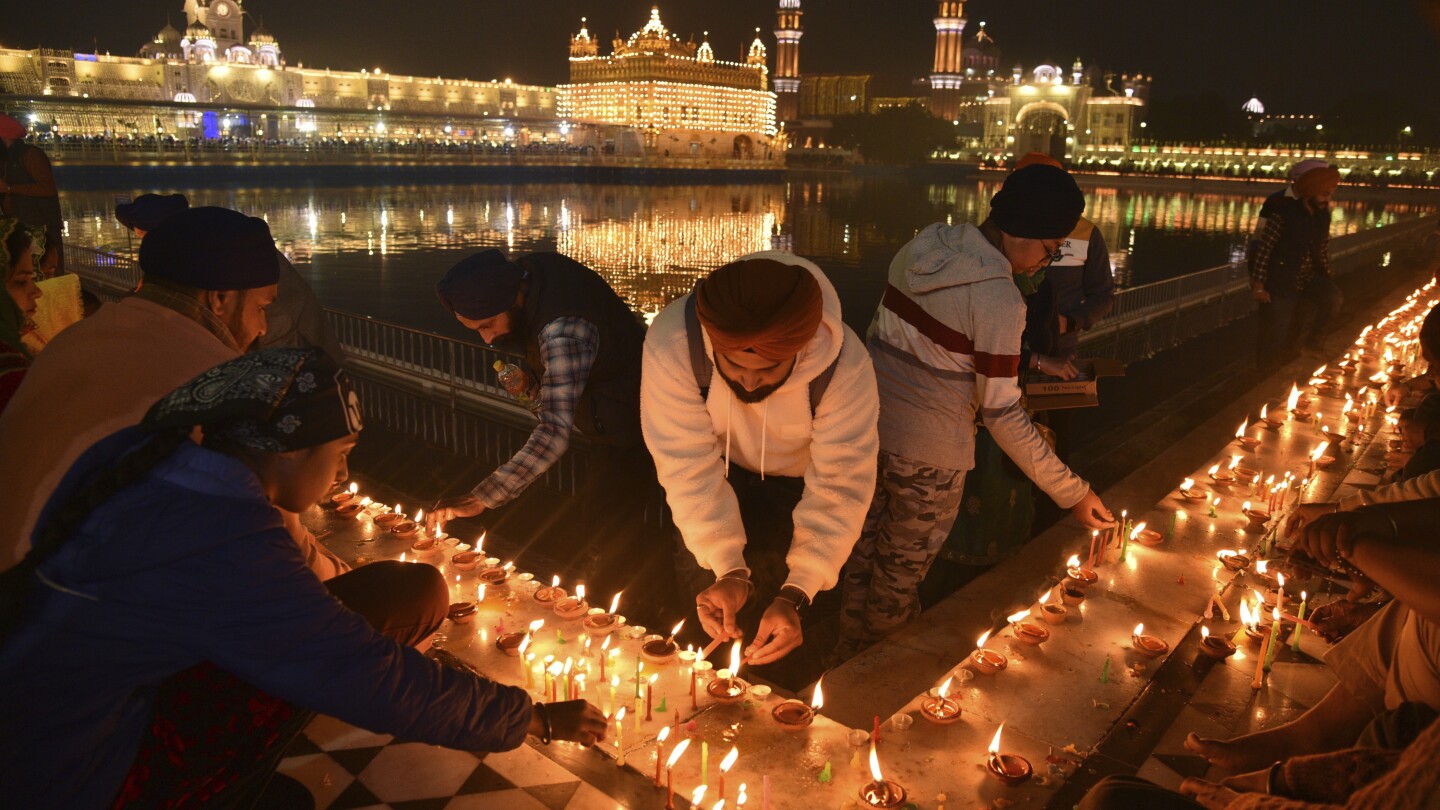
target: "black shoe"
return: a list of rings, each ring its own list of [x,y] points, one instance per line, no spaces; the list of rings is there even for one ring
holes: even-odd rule
[[[253,807],[268,810],[315,810],[315,800],[309,789],[293,777],[277,772],[272,777]]]

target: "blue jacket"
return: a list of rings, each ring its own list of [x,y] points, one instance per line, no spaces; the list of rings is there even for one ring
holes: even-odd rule
[[[0,792],[4,803],[27,808],[84,808],[108,806],[118,791],[150,720],[156,687],[169,676],[206,660],[283,699],[377,732],[467,750],[507,750],[522,744],[532,711],[527,693],[442,666],[374,631],[365,620],[339,603],[310,571],[252,472],[239,461],[186,442],[168,459],[94,511],[73,538],[41,568],[21,627],[0,651]],[[144,440],[135,428],[101,441],[77,461],[48,505],[39,525],[91,470],[107,467]]]

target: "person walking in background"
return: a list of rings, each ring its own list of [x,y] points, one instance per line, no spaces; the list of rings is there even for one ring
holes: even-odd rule
[[[25,142],[26,127],[14,118],[0,114],[0,211],[31,226],[44,229],[47,249],[53,249],[56,274],[65,272],[63,241],[63,224],[58,190],[49,158],[42,149]]]
[[[991,215],[981,226],[932,224],[903,247],[891,263],[888,285],[870,327],[868,341],[881,397],[879,475],[861,536],[844,568],[840,639],[834,657],[846,660],[913,619],[919,612],[918,587],[938,555],[959,511],[967,471],[973,468],[977,417],[981,417],[997,443],[1025,474],[1088,529],[1108,526],[1114,519],[1089,484],[1065,466],[1045,442],[1022,407],[1019,377],[1025,309],[1020,286],[1046,266],[1074,229],[1086,203],[1075,182],[1063,169],[1033,164],[1011,174],[991,202]]]
[[[23,224],[12,218],[2,218],[0,222],[0,270],[3,274],[6,295],[0,296],[0,414],[4,411],[20,385],[33,359],[31,352],[23,342],[28,320],[33,316],[42,293],[37,285],[32,248],[33,239]]]
[[[1331,199],[1340,179],[1340,172],[1329,164],[1311,167],[1295,179],[1290,195],[1276,200],[1247,260],[1252,292],[1259,307],[1257,363],[1261,370],[1271,369],[1293,357],[1297,348],[1308,355],[1323,356],[1323,343],[1344,299],[1330,272],[1328,252],[1331,218]]]

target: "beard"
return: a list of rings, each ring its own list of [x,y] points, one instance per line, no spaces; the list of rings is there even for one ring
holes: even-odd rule
[[[750,404],[758,403],[766,399],[787,382],[799,362],[792,362],[784,377],[775,383],[759,387],[753,390],[747,390],[744,386],[728,377],[712,357],[712,363],[715,371],[731,390],[736,399],[743,403]]]
[[[524,315],[523,310],[517,307],[513,307],[507,311],[509,327],[507,332],[496,337],[489,345],[495,347],[516,351],[521,354],[526,353],[526,348],[522,342],[522,337],[525,333],[524,324]]]

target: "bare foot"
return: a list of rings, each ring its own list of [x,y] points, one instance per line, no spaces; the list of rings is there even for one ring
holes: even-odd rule
[[[1265,732],[1243,736],[1227,741],[1202,738],[1192,732],[1187,737],[1184,743],[1186,749],[1203,757],[1213,765],[1233,773],[1243,773],[1266,767],[1288,755],[1286,743],[1273,733]]]

